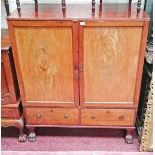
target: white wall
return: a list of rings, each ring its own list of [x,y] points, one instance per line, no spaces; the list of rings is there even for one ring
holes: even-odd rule
[[[7,28],[6,15],[5,9],[4,6],[4,0],[1,0],[2,4],[1,2],[1,7],[2,11],[0,12],[2,12],[1,17],[2,15],[1,22],[1,28]],[[80,4],[84,4],[91,3],[92,0],[66,0],[66,3],[71,4],[75,4],[73,3]],[[102,0],[104,5],[104,3],[127,3],[130,1],[128,0]],[[10,11],[11,12],[16,9],[16,0],[7,0],[9,1]],[[39,3],[56,3],[60,4],[61,2],[61,0],[38,0]],[[24,3],[34,3],[34,0],[20,0],[21,4]],[[132,3],[137,3],[138,0],[132,0]],[[142,9],[143,7],[144,0],[142,0]],[[99,0],[96,0],[96,3],[99,3]]]

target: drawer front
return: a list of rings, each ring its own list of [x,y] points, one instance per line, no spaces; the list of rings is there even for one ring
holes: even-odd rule
[[[10,108],[5,108],[3,109],[2,107],[1,112],[1,117],[4,118],[18,118],[20,116],[20,112],[19,114],[18,109],[16,111],[14,108],[10,109],[12,108],[8,109]]]
[[[81,110],[81,125],[108,125],[125,126],[133,126],[134,122],[135,112],[135,110],[127,109],[85,109]]]
[[[70,109],[54,108],[26,108],[26,119],[28,124],[43,125],[74,125],[78,124],[78,110],[76,109]]]

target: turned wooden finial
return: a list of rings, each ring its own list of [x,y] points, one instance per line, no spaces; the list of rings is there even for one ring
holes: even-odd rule
[[[94,16],[95,12],[95,0],[92,0],[92,13]]]
[[[33,0],[35,1],[35,5],[38,5],[38,0]]]
[[[65,0],[62,0],[62,9],[65,9],[66,7],[66,5]]]
[[[138,0],[137,7],[137,13],[139,13],[141,8],[141,0]]]
[[[66,8],[63,8],[62,10],[63,14],[63,18],[66,18]]]
[[[100,3],[102,3],[102,0],[100,0]]]
[[[102,3],[100,3],[99,8],[99,17],[101,17],[102,13]]]
[[[21,1],[17,0],[16,1],[17,6],[18,14],[21,15],[21,11],[20,2]]]
[[[38,17],[38,1],[37,0],[33,0],[35,1],[35,17]]]
[[[5,7],[7,15],[8,16],[10,16],[10,13],[8,0],[4,0]]]
[[[128,8],[128,17],[131,17],[131,3],[129,3]]]
[[[129,4],[131,4],[132,0],[129,0]]]

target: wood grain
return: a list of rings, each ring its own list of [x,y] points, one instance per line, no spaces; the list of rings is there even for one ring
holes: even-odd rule
[[[19,98],[16,103],[12,104],[8,103],[10,104],[2,104],[1,109],[1,118],[16,119],[20,118],[21,114],[21,109],[18,107],[22,106],[19,104],[21,104],[21,100]]]
[[[84,27],[84,61],[84,84],[83,88],[84,88],[85,102],[89,103],[94,102],[101,104],[107,102],[116,104],[118,101],[123,107],[123,102],[128,102],[133,103],[134,93],[136,78],[137,69],[139,56],[140,43],[142,31],[142,27],[133,27],[129,28],[121,27],[110,27],[112,28],[104,27]]]
[[[90,21],[86,21],[84,26],[88,27],[92,27],[92,26],[96,27],[100,26],[107,27],[121,27],[119,26],[127,27],[131,27],[135,26],[136,27],[145,25],[144,24],[144,22],[140,21],[131,21],[133,22],[129,21],[128,22],[126,21],[96,21],[98,22]]]
[[[19,58],[20,68],[23,80],[23,83],[26,95],[26,100],[29,101],[65,101],[72,102],[74,101],[73,80],[73,70],[72,39],[72,29],[68,27],[64,27],[60,28],[52,27],[37,28],[31,27],[23,28],[17,27],[19,28],[15,28],[16,43],[17,47],[17,51]],[[22,52],[19,50],[22,49]]]
[[[10,73],[11,72],[10,67],[10,63],[9,61],[7,52],[10,48],[10,41],[9,34],[7,30],[2,30],[1,33],[2,33],[1,38],[1,53],[2,51],[1,56],[1,100],[2,104],[7,104],[11,103],[9,88],[8,84],[9,80],[9,76],[13,77],[12,76]],[[12,82],[14,81],[10,80],[10,87],[11,87],[13,83]],[[8,67],[9,65],[9,69]]]
[[[133,126],[134,121],[133,123],[134,118],[135,110],[129,109],[131,110],[121,109],[82,109],[81,112],[81,125],[111,125],[129,126]]]
[[[2,108],[1,111],[1,117],[4,118],[16,118],[16,116],[15,112],[13,108],[8,109]]]
[[[6,75],[3,63],[1,63],[1,100],[2,104],[9,104],[11,102],[10,99],[10,94],[7,81],[6,76]]]
[[[19,96],[18,91],[16,88],[18,85],[15,77],[16,75],[13,62],[11,55],[10,40],[9,34],[7,30],[2,30],[1,43],[2,47],[1,48],[1,91],[2,89],[1,96],[1,100],[2,104],[14,104],[16,103]]]
[[[27,124],[31,125],[33,124],[37,125],[36,124],[40,125],[43,124],[48,125],[57,124],[62,125],[64,124],[69,125],[74,124],[74,125],[78,124],[78,111],[77,109],[73,109],[57,108],[51,108],[47,107],[49,108],[25,108],[26,116],[26,120]]]
[[[36,125],[28,125],[27,123],[26,127],[44,127],[42,128],[49,127],[53,127],[58,128],[56,127],[65,128],[92,128],[90,129],[95,128],[99,128],[104,129],[102,128],[109,129],[135,129],[135,126],[122,126],[114,125],[116,126],[112,125],[46,125],[44,124],[40,125],[34,124]]]
[[[147,40],[148,29],[149,27],[149,22],[144,22],[144,24],[141,40],[140,52],[139,59],[137,73],[136,83],[135,90],[134,101],[135,107],[138,107],[139,99],[141,84],[142,75],[144,62],[145,53]]]

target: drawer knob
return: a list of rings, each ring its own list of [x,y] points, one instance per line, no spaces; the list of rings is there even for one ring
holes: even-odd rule
[[[124,116],[119,116],[119,120],[124,120]]]
[[[107,111],[105,112],[108,114],[111,112]]]
[[[66,114],[64,116],[65,119],[68,119],[69,116]]]
[[[51,109],[50,112],[53,112],[55,110]]]
[[[95,119],[96,118],[93,114],[91,117],[91,119]]]
[[[41,118],[41,114],[36,114],[36,118],[39,119]]]

